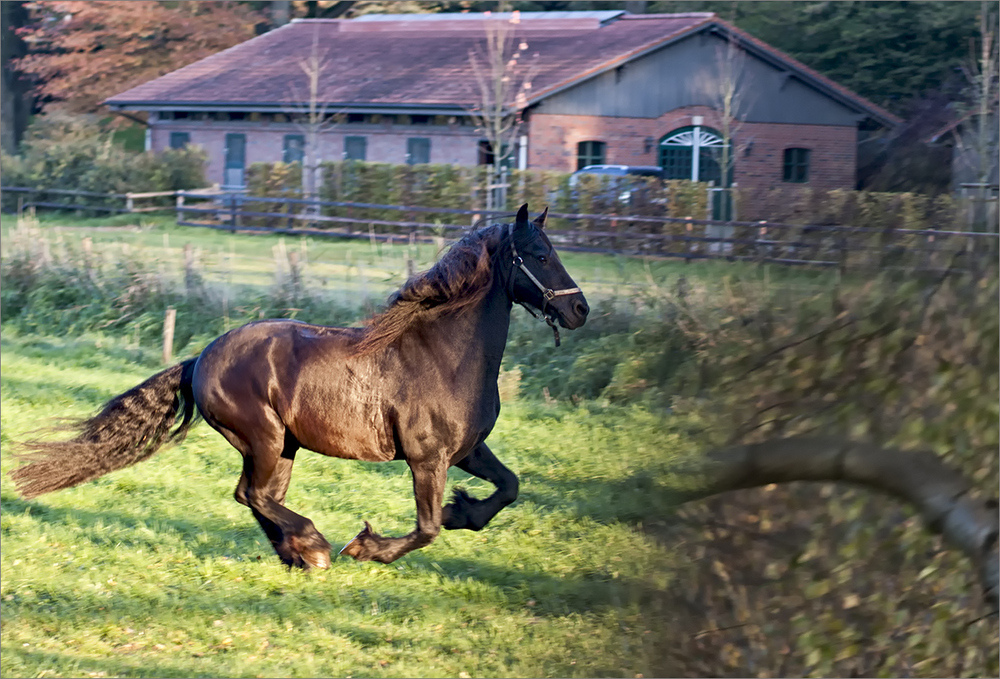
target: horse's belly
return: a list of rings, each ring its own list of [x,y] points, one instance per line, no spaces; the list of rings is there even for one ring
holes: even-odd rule
[[[393,460],[396,454],[393,434],[393,424],[389,413],[380,405],[363,401],[346,402],[341,400],[331,400],[324,403],[303,405],[288,424],[291,431],[302,447],[328,456],[349,459],[373,461]]]

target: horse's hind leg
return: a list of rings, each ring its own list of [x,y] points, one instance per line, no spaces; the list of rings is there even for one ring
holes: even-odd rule
[[[491,482],[497,487],[496,491],[483,500],[474,499],[462,489],[456,489],[451,503],[444,507],[443,518],[443,527],[447,529],[469,529],[477,531],[481,529],[502,509],[513,502],[517,498],[519,485],[516,475],[500,462],[485,444],[481,443],[456,466],[468,473]]]
[[[295,454],[299,444],[290,436],[260,438],[253,443],[247,443],[230,431],[218,428],[244,456],[243,471],[234,496],[236,500],[249,507],[284,564],[304,568],[328,568],[330,564],[330,545],[310,520],[283,506],[290,480]]]

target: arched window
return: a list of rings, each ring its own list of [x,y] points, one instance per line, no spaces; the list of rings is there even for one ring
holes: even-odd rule
[[[808,182],[810,150],[806,148],[788,148],[784,150],[783,167],[783,181],[795,183],[804,183]]]
[[[714,181],[717,185],[721,185],[722,174],[721,170],[724,141],[718,132],[707,127],[697,125],[677,129],[662,137],[659,144],[659,164],[664,170],[666,179],[685,179],[695,181]],[[732,159],[730,155],[729,184],[732,184]]]

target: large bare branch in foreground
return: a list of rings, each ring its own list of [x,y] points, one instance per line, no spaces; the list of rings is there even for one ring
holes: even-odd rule
[[[918,509],[930,530],[941,533],[949,542],[963,551],[975,564],[983,588],[984,600],[994,613],[1000,608],[1000,553],[998,549],[998,510],[996,500],[973,497],[971,483],[930,451],[905,451],[885,449],[874,445],[834,439],[808,438],[790,438],[731,447],[708,453],[708,463],[698,471],[706,475],[706,484],[699,490],[690,491],[683,501],[690,501],[727,491],[794,481],[843,481],[863,485],[908,501]]]

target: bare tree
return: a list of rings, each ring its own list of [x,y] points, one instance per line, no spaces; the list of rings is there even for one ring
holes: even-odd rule
[[[323,156],[321,149],[322,135],[336,124],[336,116],[330,113],[329,105],[324,97],[322,75],[328,60],[328,51],[320,51],[318,29],[314,29],[309,57],[299,60],[298,64],[306,77],[306,92],[295,86],[291,85],[292,99],[297,103],[287,109],[291,119],[303,132],[304,140],[304,157],[302,165],[302,180],[303,194],[306,199],[314,200],[318,197]]]
[[[732,178],[737,160],[749,146],[751,140],[745,137],[742,133],[751,102],[750,76],[747,67],[747,56],[745,51],[738,43],[732,31],[727,30],[724,44],[717,45],[714,62],[698,77],[702,95],[718,116],[718,126],[721,139],[715,158],[720,170],[719,189],[716,193],[723,202],[723,215],[727,221],[733,219]],[[733,229],[727,227],[723,229],[707,229],[706,236],[729,237]],[[712,250],[721,249],[718,244],[713,244]]]
[[[969,104],[966,114],[969,125],[956,125],[953,132],[959,161],[964,166],[955,169],[971,171],[974,193],[972,222],[974,230],[985,230],[990,228],[986,209],[990,185],[995,184],[998,168],[998,140],[997,115],[1000,108],[1000,84],[998,80],[998,65],[997,14],[993,11],[996,4],[981,0],[979,41],[978,48],[973,40],[969,62],[961,67],[968,82]],[[991,231],[997,228],[995,212]]]
[[[504,163],[514,151],[517,137],[523,122],[522,116],[531,87],[531,79],[537,71],[538,53],[528,56],[529,45],[523,37],[516,37],[517,26],[521,23],[519,11],[505,12],[509,4],[501,1],[498,5],[499,13],[484,12],[485,42],[480,47],[469,51],[469,63],[478,87],[478,100],[468,110],[477,127],[484,135],[493,158],[491,183],[498,183]]]
[[[749,141],[740,134],[744,127],[749,104],[748,86],[749,78],[746,67],[746,53],[737,43],[732,34],[728,32],[725,44],[717,47],[715,65],[716,78],[708,84],[715,89],[712,93],[714,107],[720,115],[719,125],[723,143],[719,153],[719,162],[721,173],[720,187],[724,189],[730,188],[730,178],[738,155],[746,149]]]

